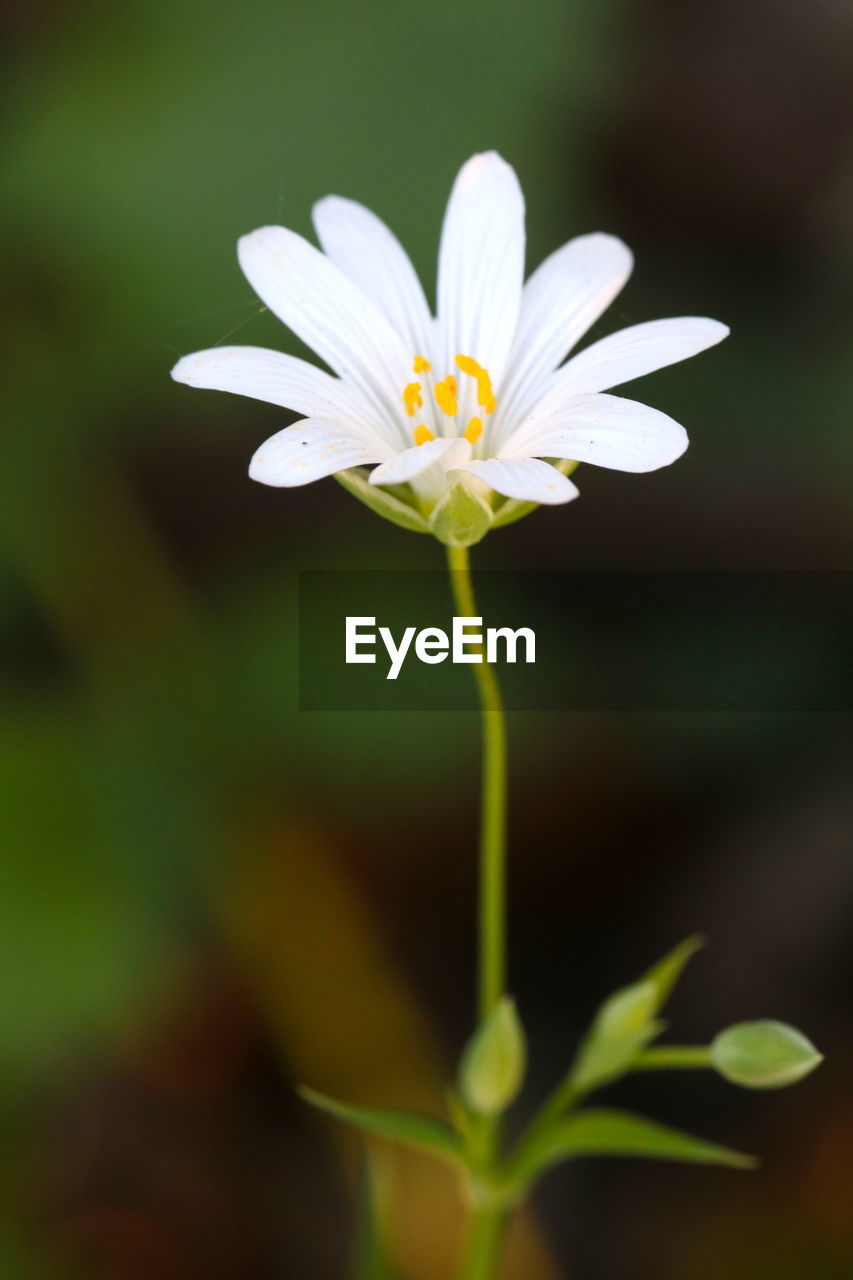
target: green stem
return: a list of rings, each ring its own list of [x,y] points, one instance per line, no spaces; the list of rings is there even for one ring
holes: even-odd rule
[[[483,746],[480,823],[478,919],[479,923],[478,1004],[480,1021],[492,1012],[506,992],[506,881],[507,749],[505,716],[496,674],[480,652],[481,661],[472,665],[480,700]],[[479,1205],[472,1213],[460,1274],[463,1280],[495,1280],[508,1210],[503,1206]],[[447,555],[456,614],[461,617],[477,617],[467,548],[448,548]],[[500,1124],[498,1118],[482,1117],[480,1173],[487,1179],[500,1152]]]
[[[510,1184],[517,1180],[519,1168],[523,1168],[528,1152],[536,1147],[540,1139],[551,1127],[555,1121],[569,1114],[583,1100],[584,1092],[573,1085],[570,1077],[566,1077],[546,1100],[536,1115],[511,1156],[506,1167],[506,1175]]]
[[[710,1048],[703,1046],[659,1046],[645,1050],[639,1055],[632,1065],[632,1070],[681,1069],[703,1069],[712,1066]]]
[[[500,1251],[507,1219],[507,1210],[499,1207],[486,1207],[475,1211],[471,1218],[469,1234],[465,1247],[461,1275],[464,1280],[493,1280],[497,1273]]]
[[[479,1010],[481,1019],[490,1014],[504,994],[506,982],[506,812],[507,766],[506,728],[501,694],[493,668],[483,661],[472,665],[480,697],[483,740],[483,761],[481,803],[479,895]],[[458,616],[478,616],[472,586],[467,548],[448,547],[448,564]]]

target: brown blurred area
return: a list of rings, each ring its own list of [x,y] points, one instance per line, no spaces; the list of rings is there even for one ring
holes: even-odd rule
[[[331,1280],[349,1273],[358,1146],[297,1100],[299,1081],[363,1103],[435,1108],[471,1022],[478,726],[464,717],[300,713],[296,708],[295,572],[304,567],[439,567],[440,547],[382,524],[330,482],[283,494],[248,483],[251,449],[282,422],[279,410],[234,398],[188,394],[167,380],[174,355],[222,340],[286,346],[290,341],[256,305],[233,263],[236,236],[269,220],[306,230],[310,201],[336,188],[387,215],[429,279],[443,202],[455,169],[472,151],[494,145],[517,166],[528,198],[530,265],[567,237],[598,228],[624,235],[638,256],[635,278],[594,334],[661,315],[709,313],[732,324],[722,349],[637,391],[689,426],[693,446],[679,466],[648,477],[581,471],[581,500],[490,536],[475,555],[482,567],[851,569],[853,10],[840,0],[625,0],[613,6],[556,3],[318,6],[155,1],[131,8],[105,3],[6,5],[2,306],[8,406],[3,531],[0,1103],[3,1134],[0,1274],[15,1278]],[[673,1036],[701,1042],[736,1020],[767,1015],[803,1026],[827,1056],[818,1075],[792,1092],[747,1096],[707,1078],[639,1078],[619,1088],[618,1102],[763,1157],[757,1175],[617,1162],[583,1162],[552,1173],[514,1237],[505,1280],[843,1280],[853,1274],[853,952],[853,739],[846,716],[515,716],[512,721],[512,980],[534,1052],[521,1117],[561,1073],[597,1002],[695,929],[709,936],[672,1003]],[[406,1280],[447,1280],[460,1220],[454,1185],[416,1156],[393,1158],[396,1254]],[[555,625],[572,627],[569,600],[555,603]]]

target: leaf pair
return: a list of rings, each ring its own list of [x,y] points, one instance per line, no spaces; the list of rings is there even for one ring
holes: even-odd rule
[[[610,1109],[588,1109],[556,1123],[535,1141],[520,1147],[517,1156],[509,1162],[503,1180],[506,1191],[516,1192],[529,1185],[550,1168],[566,1160],[592,1156],[625,1156],[718,1165],[744,1169],[754,1167],[756,1161],[751,1157],[678,1131],[625,1111]],[[368,1136],[388,1139],[433,1156],[458,1168],[466,1164],[466,1154],[461,1138],[437,1118],[413,1112],[354,1107],[306,1088],[299,1091],[302,1097],[317,1108],[350,1124]]]
[[[301,1092],[306,1101],[371,1136],[387,1139],[423,1152],[462,1171],[479,1194],[507,1203],[519,1200],[544,1172],[562,1161],[586,1156],[619,1155],[749,1168],[756,1162],[750,1157],[626,1112],[607,1109],[576,1110],[587,1095],[633,1070],[712,1068],[732,1083],[751,1088],[779,1088],[803,1078],[821,1062],[821,1056],[804,1035],[780,1022],[766,1021],[739,1024],[720,1033],[709,1046],[649,1046],[665,1026],[658,1018],[683,970],[703,941],[693,936],[675,948],[637,982],[614,993],[601,1005],[568,1073],[546,1101],[508,1159],[495,1152],[488,1137],[502,1112],[514,1101],[523,1083],[526,1061],[525,1035],[512,1001],[505,997],[476,1031],[463,1054],[459,1075],[459,1094],[448,1095],[453,1126],[436,1117],[418,1113],[351,1106],[305,1088]]]

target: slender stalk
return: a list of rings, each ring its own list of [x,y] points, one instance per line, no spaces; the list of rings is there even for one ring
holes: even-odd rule
[[[481,803],[479,893],[479,1012],[482,1019],[492,1011],[505,992],[506,976],[506,813],[507,767],[506,727],[501,694],[493,668],[483,660],[472,667],[479,691],[483,738],[483,757]],[[478,616],[471,581],[468,552],[466,548],[448,548],[448,564],[458,616]]]
[[[633,1064],[632,1070],[637,1071],[663,1069],[704,1069],[712,1066],[710,1048],[703,1046],[687,1046],[667,1045],[649,1048],[639,1055]]]
[[[483,660],[472,665],[479,692],[483,744],[480,825],[478,912],[479,932],[478,982],[478,1008],[481,1021],[491,1013],[505,993],[506,981],[507,741],[503,703],[494,670]],[[463,1280],[495,1280],[502,1240],[508,1214],[504,1207],[481,1206],[472,1211],[460,1274]],[[448,565],[457,616],[474,617],[478,616],[472,585],[467,548],[448,548]],[[487,1177],[500,1149],[500,1127],[497,1118],[484,1118],[482,1171]]]
[[[523,1167],[528,1152],[535,1147],[541,1137],[557,1119],[567,1116],[582,1101],[584,1094],[573,1085],[570,1077],[566,1077],[546,1100],[534,1118],[509,1160],[506,1172],[511,1182],[516,1178],[519,1167]]]
[[[472,1216],[469,1235],[464,1252],[461,1275],[464,1280],[494,1280],[499,1262],[499,1258],[507,1217],[506,1210],[494,1207],[487,1207],[476,1211]]]

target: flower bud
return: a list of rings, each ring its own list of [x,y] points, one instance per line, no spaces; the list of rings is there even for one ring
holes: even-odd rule
[[[797,1082],[819,1065],[824,1058],[801,1032],[785,1024],[770,1020],[737,1024],[716,1035],[710,1049],[712,1065],[730,1082],[749,1088],[760,1089],[780,1088]]]
[[[495,1115],[506,1109],[518,1094],[524,1077],[526,1065],[526,1044],[523,1030],[512,999],[504,997],[475,1033],[464,1052],[460,1068],[460,1089],[465,1103],[474,1111],[482,1114]]]
[[[635,1057],[660,1030],[662,1026],[653,1020],[657,1005],[657,991],[653,982],[643,981],[617,991],[602,1004],[584,1041],[581,1046],[571,1072],[572,1082],[576,1088],[586,1091],[615,1079],[626,1071]]]
[[[593,1029],[596,1036],[607,1039],[614,1039],[628,1033],[639,1031],[648,1024],[658,1009],[657,990],[652,982],[645,980],[624,988],[616,992],[603,1003],[596,1017]]]

